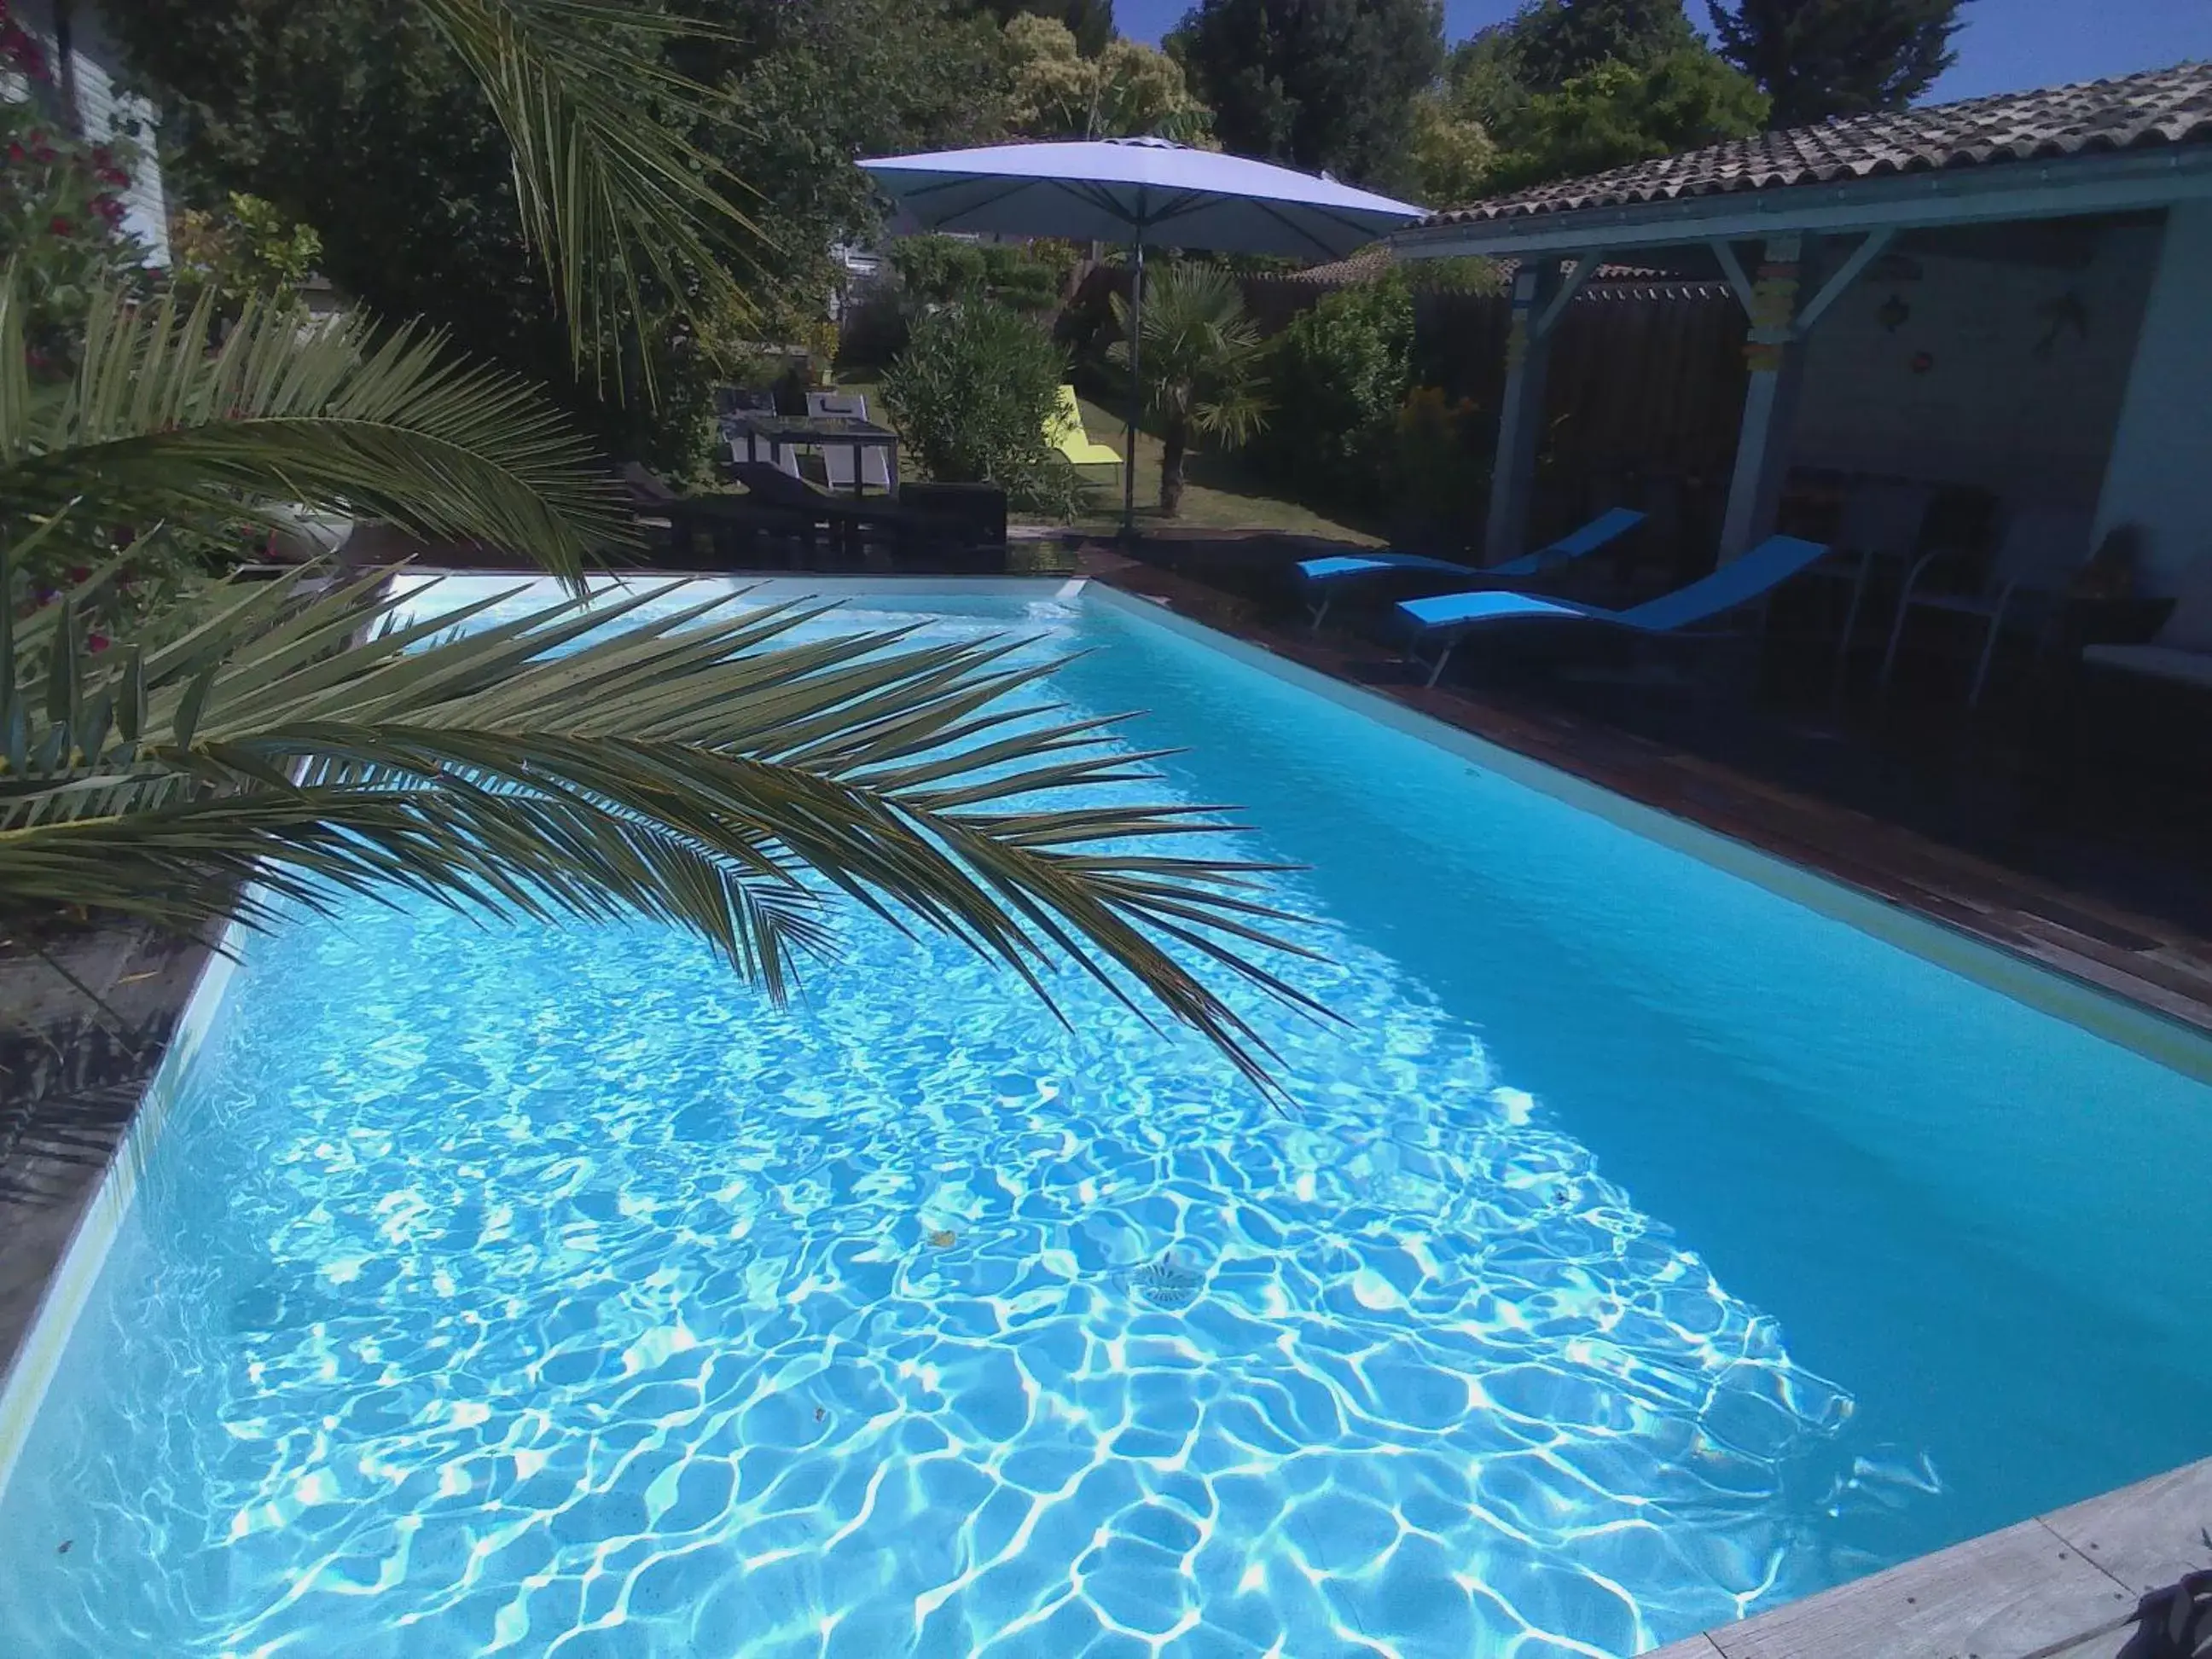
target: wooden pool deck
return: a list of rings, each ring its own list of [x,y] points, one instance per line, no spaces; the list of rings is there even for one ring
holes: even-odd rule
[[[2142,1596],[2172,1585],[2185,1574],[2212,1568],[2212,1459],[2026,1522],[1660,1650],[1646,1659],[2118,1659],[2136,1634],[2136,1614]]]

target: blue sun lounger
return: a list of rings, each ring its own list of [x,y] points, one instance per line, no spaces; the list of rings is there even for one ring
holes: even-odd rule
[[[1395,609],[1416,628],[1413,660],[1419,661],[1419,643],[1441,635],[1445,642],[1425,683],[1435,685],[1459,640],[1469,630],[1489,624],[1516,621],[1587,622],[1652,634],[1673,633],[1765,599],[1790,577],[1808,568],[1829,552],[1825,544],[1777,534],[1699,580],[1643,604],[1619,611],[1516,592],[1490,591],[1459,592],[1401,602]]]
[[[1306,586],[1324,589],[1319,605],[1310,605],[1314,629],[1318,630],[1339,591],[1355,580],[1388,572],[1432,572],[1475,583],[1502,579],[1508,582],[1535,575],[1547,568],[1597,551],[1642,522],[1646,515],[1632,509],[1613,508],[1544,547],[1493,568],[1473,567],[1426,556],[1385,551],[1364,555],[1331,556],[1302,562],[1297,568]]]

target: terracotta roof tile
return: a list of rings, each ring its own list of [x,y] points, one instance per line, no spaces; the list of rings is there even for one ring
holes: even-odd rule
[[[2212,63],[2191,63],[2125,77],[1988,97],[1924,108],[1832,119],[1820,125],[1772,132],[1508,194],[1431,215],[1423,225],[1463,223],[1905,173],[2212,141]]]

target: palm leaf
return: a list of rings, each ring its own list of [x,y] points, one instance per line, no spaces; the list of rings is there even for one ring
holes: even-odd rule
[[[478,80],[512,147],[514,180],[525,233],[540,254],[569,325],[572,351],[604,390],[623,332],[647,312],[648,277],[664,301],[690,304],[696,314],[747,308],[726,264],[735,240],[760,234],[731,198],[744,187],[684,137],[683,129],[720,118],[711,91],[674,74],[652,52],[624,47],[623,38],[713,35],[710,25],[599,0],[420,0],[426,15]],[[634,358],[652,396],[652,354]]]
[[[79,374],[63,386],[34,390],[22,377],[21,313],[12,266],[0,278],[0,522],[47,518],[73,501],[81,521],[213,526],[276,501],[387,519],[426,536],[479,541],[526,553],[572,580],[592,555],[633,535],[620,497],[581,438],[543,397],[518,379],[459,363],[435,337],[406,327],[378,337],[356,319],[305,329],[286,311],[251,305],[216,350],[210,351],[210,301],[186,308],[173,298],[138,307],[113,292],[92,297]]]
[[[912,644],[897,633],[788,640],[821,606],[732,607],[719,592],[665,616],[646,611],[681,584],[592,608],[572,598],[463,634],[442,623],[392,627],[396,598],[367,580],[310,595],[298,577],[235,599],[177,644],[110,665],[72,646],[66,614],[21,626],[64,669],[54,684],[1,686],[0,728],[24,732],[0,767],[0,902],[95,905],[189,927],[225,914],[255,870],[272,894],[317,902],[335,888],[388,896],[407,890],[500,915],[646,915],[692,927],[748,976],[780,994],[795,957],[823,942],[822,902],[840,893],[902,926],[945,932],[1007,966],[1042,993],[1053,963],[1072,962],[1134,1006],[1137,991],[1217,1042],[1257,1079],[1266,1049],[1249,1024],[1169,951],[1177,945],[1281,998],[1304,1000],[1252,954],[1282,950],[1285,917],[1254,890],[1268,866],[1231,855],[1180,850],[1224,829],[1190,805],[1126,804],[1141,762],[1109,741],[1110,723],[1070,717],[1034,694],[1044,670],[1009,660],[1009,641]],[[0,655],[21,654],[15,623],[0,615]],[[1070,808],[1065,791],[1114,793]],[[1177,851],[1139,854],[1169,837]]]

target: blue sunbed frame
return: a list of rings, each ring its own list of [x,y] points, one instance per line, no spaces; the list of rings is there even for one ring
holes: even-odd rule
[[[1425,684],[1434,686],[1460,640],[1474,629],[1500,623],[1536,621],[1590,623],[1649,634],[1671,634],[1763,600],[1790,577],[1812,566],[1830,551],[1825,544],[1777,534],[1700,580],[1641,605],[1619,611],[1497,590],[1458,592],[1401,602],[1395,609],[1415,629],[1411,657],[1419,663],[1420,644],[1441,637],[1444,646],[1431,667]]]
[[[1388,572],[1433,572],[1472,582],[1510,583],[1540,574],[1547,568],[1597,551],[1644,521],[1647,514],[1632,509],[1613,508],[1543,548],[1492,568],[1473,567],[1426,556],[1388,551],[1333,556],[1302,562],[1297,568],[1307,586],[1322,590],[1319,605],[1309,605],[1313,628],[1318,631],[1336,595],[1353,580]]]

